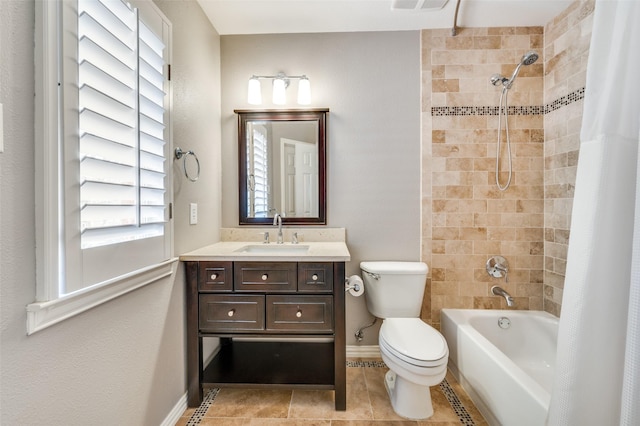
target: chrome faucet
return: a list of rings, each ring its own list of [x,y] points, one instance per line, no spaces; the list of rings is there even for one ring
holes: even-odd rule
[[[277,243],[278,244],[283,244],[282,222],[282,218],[280,214],[276,213],[274,217],[273,226],[278,226]]]
[[[502,288],[498,286],[493,286],[491,289],[492,294],[499,296],[504,297],[506,301],[508,307],[510,307],[514,306],[514,300],[512,296]]]

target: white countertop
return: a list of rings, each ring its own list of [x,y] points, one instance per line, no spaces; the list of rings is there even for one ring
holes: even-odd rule
[[[223,241],[178,256],[181,261],[271,261],[311,262],[315,261],[334,262],[350,261],[350,254],[345,242],[301,242],[297,244],[288,243],[278,244],[272,242],[268,244],[253,241]],[[244,251],[248,247],[254,251]],[[309,250],[303,251],[305,246]]]

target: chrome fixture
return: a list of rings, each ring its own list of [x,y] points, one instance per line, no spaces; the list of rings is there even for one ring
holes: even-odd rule
[[[282,222],[282,218],[280,214],[276,213],[274,217],[273,224],[274,226],[278,226],[277,243],[278,244],[283,244]]]
[[[307,105],[311,103],[310,82],[306,75],[294,76],[287,76],[284,72],[280,72],[276,75],[266,75],[262,76],[258,75],[254,75],[249,79],[248,90],[248,103],[254,105],[260,105],[262,102],[262,89],[259,79],[269,79],[273,80],[272,103],[283,106],[286,102],[286,89],[289,85],[291,79],[299,79],[298,88],[297,103],[301,105]]]
[[[292,235],[292,244],[298,244],[298,234],[297,232],[293,232]]]
[[[175,158],[179,160],[179,159],[183,159],[183,166],[185,177],[192,182],[196,182],[200,175],[200,164],[197,156],[194,151],[190,150],[184,151],[180,147],[176,147],[174,151]],[[190,175],[188,171],[187,164],[187,157],[192,156],[196,163],[196,171],[194,176]]]
[[[269,232],[264,232],[263,235],[263,244],[268,244],[270,243],[269,236]]]
[[[500,317],[498,320],[498,326],[503,329],[509,329],[511,325],[511,320],[507,317]]]
[[[504,257],[500,256],[493,256],[487,260],[486,265],[486,270],[489,275],[496,278],[500,278],[505,277],[505,282],[509,283],[508,282],[508,262]]]
[[[491,83],[495,86],[501,84],[508,89],[510,89],[515,81],[516,78],[519,73],[520,68],[524,65],[528,66],[536,62],[539,57],[538,53],[534,51],[529,51],[523,55],[520,62],[517,66],[509,79],[499,74],[493,74],[490,79]]]
[[[363,340],[364,336],[364,330],[372,326],[377,322],[378,318],[374,317],[373,321],[369,324],[362,327],[357,330],[356,329],[355,335],[357,342],[361,342]]]
[[[498,286],[493,286],[491,289],[492,294],[499,296],[504,297],[506,301],[508,307],[512,307],[514,304],[514,300],[512,296],[507,292],[505,290]]]
[[[501,92],[498,114],[498,140],[496,154],[496,165],[495,170],[496,180],[496,184],[499,190],[504,191],[510,186],[512,175],[512,160],[508,120],[508,91],[512,86],[516,79],[520,70],[523,65],[527,66],[533,64],[539,57],[538,53],[534,51],[529,51],[523,55],[520,62],[517,66],[509,79],[499,74],[493,74],[490,78],[491,85],[498,86],[502,85],[502,94]],[[501,185],[499,177],[500,167],[500,155],[502,139],[502,117],[503,113],[505,117],[505,129],[507,145],[509,174],[508,179],[505,185]]]

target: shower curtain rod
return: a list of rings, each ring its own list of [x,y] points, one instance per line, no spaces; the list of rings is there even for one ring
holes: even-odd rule
[[[460,3],[461,0],[457,0],[454,17],[453,26],[451,31],[451,35],[454,36],[458,35],[457,34],[457,22],[458,14]]]

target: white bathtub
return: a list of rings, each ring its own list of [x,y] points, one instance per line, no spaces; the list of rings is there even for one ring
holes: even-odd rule
[[[519,426],[544,426],[549,405],[552,381],[555,367],[558,319],[552,315],[541,311],[443,309],[441,313],[441,330],[449,346],[449,368],[462,385],[490,425]],[[499,322],[501,318],[508,318],[502,324],[510,323],[509,328],[501,328]]]

